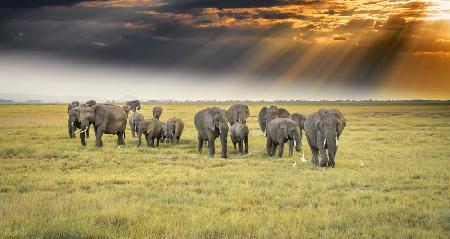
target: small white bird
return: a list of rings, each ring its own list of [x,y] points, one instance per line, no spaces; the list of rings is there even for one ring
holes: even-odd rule
[[[117,145],[117,149],[120,149],[120,147],[121,146]]]
[[[364,165],[363,161],[361,159],[360,161],[360,167],[362,168]]]
[[[304,155],[304,151],[302,151],[302,155],[301,160],[302,162],[306,163],[306,160]]]
[[[296,160],[292,166],[293,168],[296,167],[297,163],[297,162]]]

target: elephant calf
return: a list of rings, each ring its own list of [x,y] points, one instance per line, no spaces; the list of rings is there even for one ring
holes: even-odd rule
[[[165,137],[169,138],[170,140],[172,145],[174,145],[178,143],[183,132],[184,128],[184,122],[179,118],[171,118],[167,121],[166,126],[166,133]]]
[[[144,120],[144,116],[142,114],[135,112],[131,115],[129,122],[130,129],[132,134],[132,138],[135,138],[135,134],[137,134],[139,126]]]
[[[293,140],[295,143],[295,148],[298,153],[301,148],[301,138],[300,129],[296,122],[291,119],[287,118],[277,118],[270,121],[267,126],[267,152],[268,156],[274,156],[276,147],[278,146],[278,157],[282,157],[284,144],[289,140]],[[294,146],[290,144],[289,155],[291,157],[293,152],[292,147]]]
[[[159,146],[159,144],[161,136],[162,129],[160,121],[156,118],[152,118],[151,120],[145,120],[141,123],[140,124],[138,130],[138,145],[136,146],[140,147],[141,143],[141,138],[143,134],[144,134],[147,144],[147,146],[155,147],[154,139],[155,140],[156,138],[156,146]]]
[[[243,153],[247,154],[248,152],[248,138],[249,130],[247,125],[237,122],[230,127],[230,137],[234,147],[234,148],[236,152],[236,144],[238,144],[239,152],[239,153]],[[243,146],[244,143],[244,148]]]

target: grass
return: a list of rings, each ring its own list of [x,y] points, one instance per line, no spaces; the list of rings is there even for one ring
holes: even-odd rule
[[[229,142],[230,159],[210,158],[196,153],[196,132],[193,123],[194,113],[207,105],[164,105],[163,120],[176,116],[184,120],[186,127],[180,144],[174,147],[164,144],[157,148],[134,148],[138,141],[128,133],[125,147],[116,148],[116,136],[104,135],[104,148],[95,149],[93,137],[88,140],[86,149],[81,146],[79,139],[68,139],[66,105],[0,105],[0,238],[285,238],[447,238],[450,233],[450,197],[449,190],[450,168],[450,105],[338,105],[284,105],[289,111],[308,114],[320,108],[337,107],[345,114],[349,124],[342,135],[335,169],[314,168],[309,164],[298,163],[296,167],[292,167],[294,160],[287,157],[275,159],[265,157],[265,140],[257,125],[257,114],[262,105],[250,105],[251,113],[249,121],[251,155],[241,156],[234,153]],[[145,105],[143,110],[145,117],[150,117],[151,105]],[[305,158],[312,159],[304,138]],[[295,152],[294,159],[299,161],[300,153]],[[362,160],[365,167],[359,167]]]

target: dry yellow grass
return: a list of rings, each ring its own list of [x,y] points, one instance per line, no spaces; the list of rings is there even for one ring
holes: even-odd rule
[[[384,105],[281,105],[292,112],[310,113],[320,108],[338,107],[346,116],[349,125],[342,134],[335,169],[316,168],[299,162],[295,168],[291,158],[276,159],[264,157],[265,140],[257,125],[257,114],[262,105],[250,105],[251,115],[249,120],[251,156],[241,156],[234,154],[229,143],[230,159],[210,158],[196,153],[196,133],[193,121],[194,113],[208,105],[164,105],[163,120],[176,116],[184,120],[186,127],[180,144],[174,147],[164,144],[157,148],[134,148],[137,142],[127,131],[126,146],[116,149],[116,136],[105,135],[103,149],[95,149],[93,136],[88,141],[88,147],[82,148],[79,139],[69,139],[67,133],[66,105],[0,105],[0,238],[250,238],[362,238],[448,238],[450,231],[450,197],[449,192],[450,160],[450,107],[446,105]],[[312,159],[305,139],[304,148],[307,160]],[[151,105],[144,105],[144,115],[150,117]],[[298,161],[301,154],[296,152],[293,158]]]

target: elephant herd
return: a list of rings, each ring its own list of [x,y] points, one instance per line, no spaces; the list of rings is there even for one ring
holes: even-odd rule
[[[141,146],[141,139],[144,135],[148,147],[154,147],[159,146],[160,142],[169,141],[173,146],[179,142],[184,129],[184,123],[182,119],[174,117],[164,122],[159,121],[163,111],[162,107],[154,107],[152,111],[154,117],[146,120],[143,115],[137,111],[141,109],[140,102],[136,100],[127,102],[121,107],[111,104],[97,104],[93,99],[83,104],[75,101],[68,105],[68,129],[70,137],[75,137],[75,133],[79,131],[82,146],[87,145],[85,140],[89,135],[90,124],[94,127],[97,147],[101,147],[103,143],[101,138],[103,134],[117,134],[117,145],[124,145],[125,134],[127,119],[130,127],[132,137],[138,137],[137,147]],[[285,143],[289,145],[288,152],[292,158],[294,147],[297,152],[301,152],[303,131],[304,131],[312,153],[312,164],[321,167],[334,167],[340,137],[346,125],[346,120],[341,112],[336,109],[322,109],[311,114],[307,117],[300,113],[290,113],[286,109],[275,106],[261,108],[259,114],[258,123],[267,140],[266,149],[268,156],[275,156],[282,157]],[[229,134],[235,151],[244,154],[248,153],[249,128],[246,124],[250,113],[248,106],[243,104],[234,104],[227,110],[216,107],[207,108],[197,112],[194,117],[194,124],[198,134],[198,150],[201,154],[205,142],[208,148],[208,155],[213,158],[215,154],[215,140],[219,137],[221,146],[221,158],[227,158],[227,139]],[[128,116],[131,110],[132,115]]]

